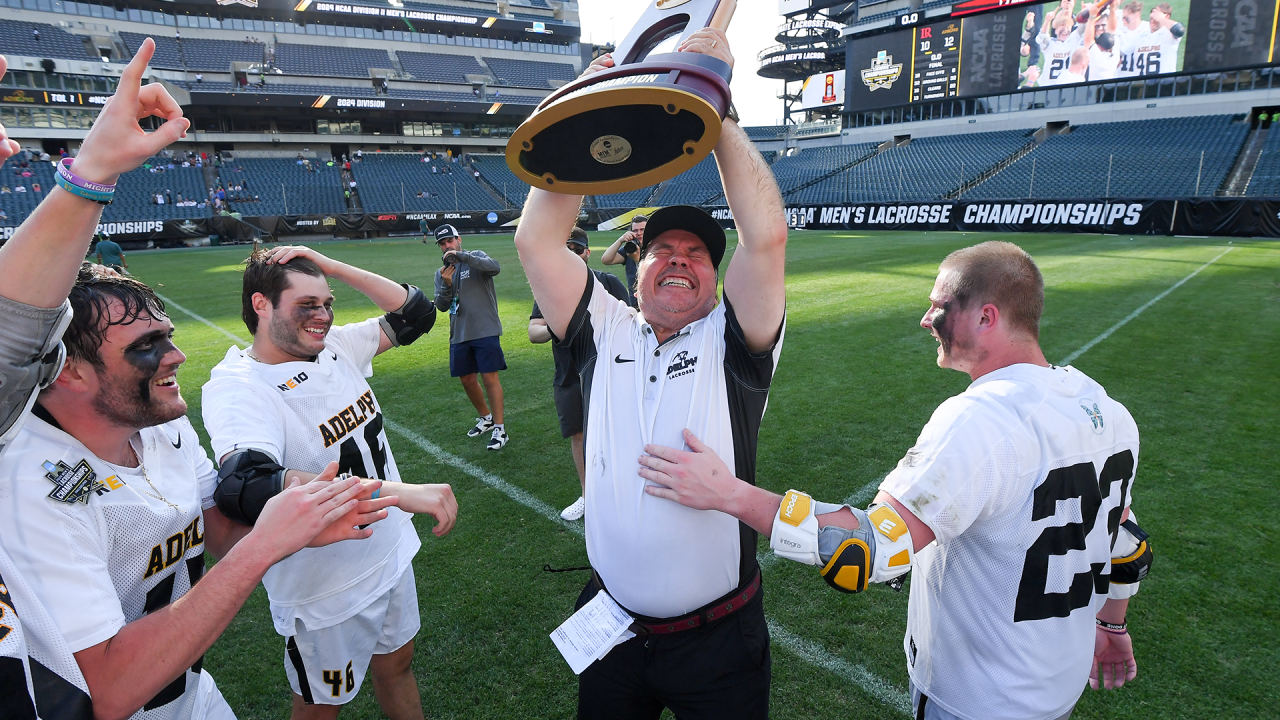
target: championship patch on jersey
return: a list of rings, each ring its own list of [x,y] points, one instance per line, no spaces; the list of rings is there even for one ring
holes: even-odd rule
[[[103,487],[102,483],[97,480],[96,474],[85,459],[83,459],[72,467],[61,461],[54,463],[45,460],[43,467],[46,471],[45,477],[56,486],[48,495],[50,499],[67,504],[82,503],[87,505],[91,494]]]

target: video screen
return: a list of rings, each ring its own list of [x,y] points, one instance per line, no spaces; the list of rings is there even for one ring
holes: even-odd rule
[[[1274,25],[1280,0],[1171,0],[1165,3],[1148,0],[1063,1],[1006,6],[997,11],[943,20],[909,29],[850,40],[847,46],[847,110],[867,110],[954,97],[975,97],[1027,89],[1056,87],[1088,82],[1135,80],[1185,71],[1200,72],[1274,63]]]

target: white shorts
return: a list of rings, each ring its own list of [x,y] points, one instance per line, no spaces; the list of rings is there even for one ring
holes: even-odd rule
[[[236,716],[217,687],[211,675],[206,671],[202,670],[192,713],[192,720],[236,720]]]
[[[287,638],[284,666],[292,691],[301,696],[306,704],[343,705],[355,698],[362,684],[372,656],[392,653],[413,640],[420,628],[420,618],[413,569],[409,566],[390,590],[356,615],[336,625],[313,631],[307,630],[301,621],[296,621],[296,635]],[[306,685],[300,685],[299,677],[306,677]]]

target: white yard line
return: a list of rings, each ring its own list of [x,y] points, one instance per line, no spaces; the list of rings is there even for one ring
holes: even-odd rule
[[[910,696],[860,665],[848,662],[831,653],[816,643],[797,636],[770,618],[768,625],[773,642],[805,661],[815,665],[851,682],[879,701],[907,715],[911,712]],[[449,465],[497,490],[516,502],[580,537],[584,536],[583,523],[568,523],[561,519],[556,509],[524,490],[466,460],[448,452],[411,429],[384,418],[385,426],[443,464]],[[232,340],[245,346],[251,343],[163,296],[159,296],[165,304],[218,331]],[[854,497],[879,484],[877,480],[860,490]],[[761,565],[772,564],[773,553],[768,553]]]
[[[1233,247],[1226,249],[1221,253],[1137,309],[1120,321],[1059,362],[1059,367],[1068,365],[1092,348],[1109,337],[1116,331],[1137,317],[1147,309],[1207,268],[1233,249]]]

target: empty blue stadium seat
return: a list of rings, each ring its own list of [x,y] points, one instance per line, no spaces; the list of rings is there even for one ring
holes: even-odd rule
[[[370,78],[370,68],[393,69],[390,57],[385,50],[363,48],[277,43],[275,47],[275,65],[288,74],[340,77]]]
[[[489,194],[473,175],[473,171],[463,163],[434,158],[424,161],[422,155],[413,153],[365,153],[363,161],[351,164],[358,185],[363,208],[368,212],[455,211],[494,210],[504,206],[501,201]]]
[[[491,57],[484,60],[500,81],[513,86],[537,88],[548,88],[552,86],[552,81],[568,82],[574,79],[578,74],[573,65],[563,63],[517,60]]]
[[[229,72],[233,61],[263,63],[265,55],[265,44],[254,42],[216,40],[187,37],[179,41],[172,37],[128,32],[120,32],[129,52],[135,53],[147,37],[152,37],[156,45],[155,53],[150,63],[150,67],[161,68]]]
[[[483,75],[487,77],[489,73],[474,56],[469,55],[417,52],[400,50],[397,54],[403,69],[419,80],[433,82],[468,83],[467,75]]]
[[[81,38],[54,25],[16,20],[6,18],[0,25],[0,47],[6,55],[22,55],[34,57],[63,58],[82,60],[100,60],[99,56],[90,53]],[[39,31],[38,41],[33,31]]]
[[[293,158],[244,158],[227,160],[218,171],[219,179],[226,190],[231,209],[247,216],[318,214],[343,214],[348,211],[342,189],[341,168],[336,164],[329,166],[324,160],[310,159],[314,172],[309,172]],[[230,190],[238,183],[245,187],[240,191]],[[245,198],[237,202],[236,197]]]

